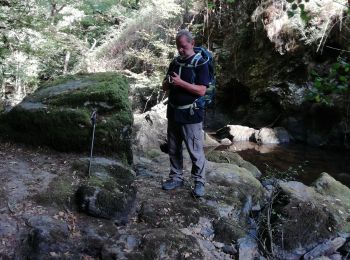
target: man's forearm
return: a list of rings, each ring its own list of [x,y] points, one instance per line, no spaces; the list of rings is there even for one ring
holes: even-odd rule
[[[175,87],[180,87],[184,89],[192,94],[200,96],[204,96],[207,88],[203,85],[197,85],[189,83],[185,81],[183,81],[178,85]]]

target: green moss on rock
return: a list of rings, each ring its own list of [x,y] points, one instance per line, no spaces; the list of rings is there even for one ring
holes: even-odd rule
[[[97,119],[95,133],[94,153],[113,154],[131,164],[132,160],[131,141],[131,130],[133,121],[132,114],[128,98],[128,81],[120,75],[115,73],[98,73],[70,76],[45,84],[8,113],[0,115],[0,133],[2,137],[16,141],[40,145],[47,145],[61,151],[71,151],[88,152],[91,140],[92,127],[90,117],[93,109],[97,110]]]
[[[206,159],[213,162],[220,163],[226,163],[235,164],[240,167],[244,168],[250,172],[255,178],[259,178],[261,175],[261,173],[258,168],[249,162],[244,160],[238,153],[225,151],[214,150],[206,154]]]
[[[51,205],[54,203],[58,205],[69,205],[75,200],[73,200],[76,187],[73,186],[72,183],[75,180],[70,176],[57,176],[49,185],[49,186],[46,191],[37,195],[35,195],[34,199],[38,202],[47,205]]]
[[[168,229],[163,229],[152,230],[144,234],[141,243],[142,251],[144,259],[204,259],[204,255],[199,245],[194,238],[183,234],[177,230],[173,228]]]

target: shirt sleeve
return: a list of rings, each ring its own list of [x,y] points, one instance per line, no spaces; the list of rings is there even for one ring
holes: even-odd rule
[[[207,87],[208,87],[210,82],[209,71],[208,63],[207,62],[203,64],[202,62],[201,64],[202,59],[199,63],[199,65],[195,68],[196,72],[196,76],[195,83],[197,85],[203,85]]]

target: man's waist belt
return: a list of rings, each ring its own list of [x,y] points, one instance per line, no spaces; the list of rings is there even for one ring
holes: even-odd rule
[[[178,109],[186,109],[194,107],[196,107],[195,103],[190,104],[186,105],[178,106],[174,105],[171,103],[168,104],[173,108]]]
[[[169,102],[168,104],[173,108],[176,109],[184,110],[185,109],[190,109],[190,114],[193,115],[194,115],[194,113],[193,109],[196,108],[197,108],[196,102],[191,103],[191,104],[179,106],[173,105],[173,104]]]

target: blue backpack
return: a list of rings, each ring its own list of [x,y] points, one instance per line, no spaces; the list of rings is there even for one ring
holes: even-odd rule
[[[198,106],[206,108],[208,107],[212,107],[214,106],[215,96],[215,83],[216,85],[215,76],[215,69],[214,60],[212,54],[204,47],[194,47],[194,50],[196,54],[193,58],[189,64],[182,63],[175,59],[176,64],[180,66],[179,75],[181,75],[181,71],[182,67],[185,67],[192,68],[192,85],[195,81],[195,68],[199,66],[201,66],[207,63],[208,63],[209,73],[209,87],[208,87],[204,96],[197,99],[196,102]],[[205,62],[200,64],[198,64],[198,63],[201,58],[203,58]]]

